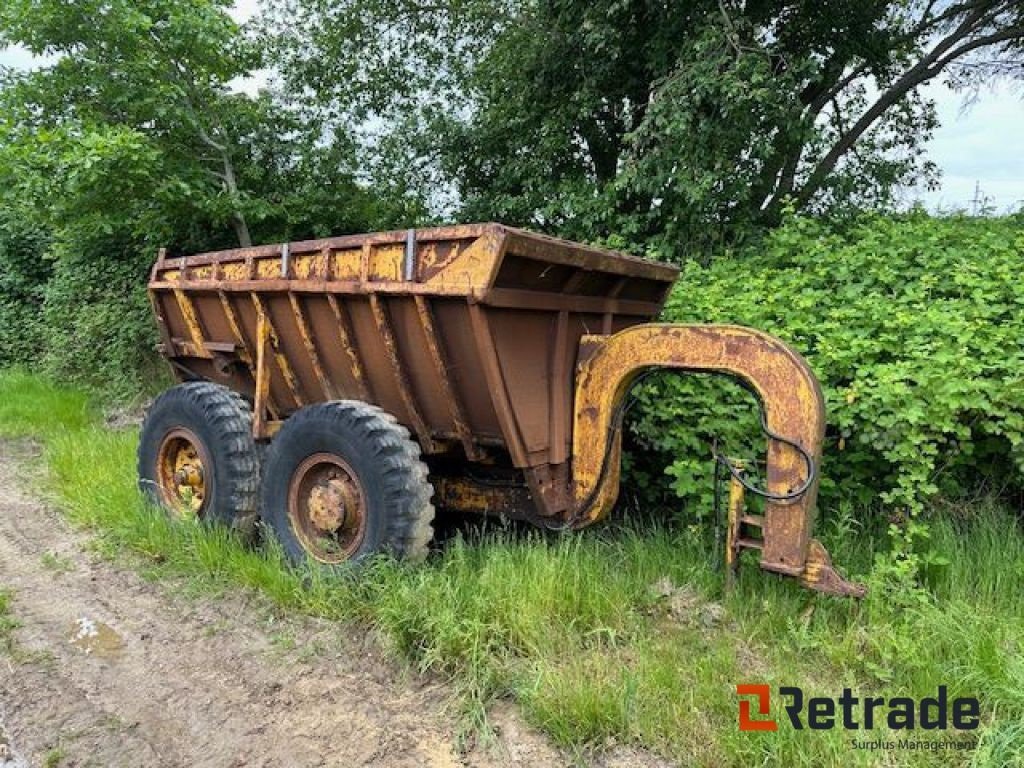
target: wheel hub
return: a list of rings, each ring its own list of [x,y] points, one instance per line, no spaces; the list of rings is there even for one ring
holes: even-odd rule
[[[157,463],[157,478],[163,503],[173,511],[185,516],[200,516],[205,506],[207,495],[206,468],[210,463],[202,444],[193,432],[184,428],[178,428],[168,432],[164,437],[158,450]]]
[[[310,517],[316,528],[323,532],[334,533],[344,526],[350,512],[359,513],[356,508],[359,503],[359,489],[355,488],[352,479],[337,472],[331,471],[327,478],[313,486],[309,493],[309,507]]]
[[[321,453],[308,457],[296,470],[290,484],[288,510],[289,519],[304,549],[315,559],[329,563],[339,563],[351,557],[362,541],[365,531],[366,514],[362,489],[351,467],[341,458],[332,454]]]
[[[174,474],[174,481],[177,486],[187,486],[194,489],[203,487],[203,471],[202,464],[193,457],[182,456],[184,463],[183,463]]]

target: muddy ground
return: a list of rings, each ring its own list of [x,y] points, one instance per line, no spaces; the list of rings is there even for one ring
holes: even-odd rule
[[[450,689],[444,682],[409,672],[381,651],[382,644],[362,629],[303,617],[276,617],[258,598],[239,594],[214,599],[181,596],[186,583],[146,581],[124,564],[110,563],[90,551],[88,535],[70,528],[55,509],[33,496],[31,474],[40,472],[38,450],[29,442],[0,441],[0,587],[14,592],[13,615],[23,625],[14,632],[17,652],[0,656],[0,766],[192,767],[224,768],[334,766],[564,766],[568,765],[649,766],[661,764],[648,754],[621,747],[596,757],[573,755],[554,748],[541,734],[523,724],[511,703],[499,703],[490,714],[497,733],[489,743],[458,737],[458,720]]]

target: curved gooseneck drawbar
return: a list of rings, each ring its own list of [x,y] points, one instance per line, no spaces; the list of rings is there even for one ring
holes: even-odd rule
[[[805,360],[785,343],[763,332],[734,325],[641,324],[608,336],[587,336],[582,339],[575,388],[572,462],[573,524],[583,526],[607,516],[618,494],[621,453],[621,416],[623,403],[632,385],[644,371],[659,368],[723,374],[740,379],[758,398],[768,439],[764,516],[740,515],[749,525],[761,528],[761,539],[737,538],[736,542],[760,549],[762,569],[800,578],[807,586],[829,592],[859,595],[863,590],[842,580],[833,569],[822,546],[811,539],[818,484],[817,470],[825,427],[825,408],[820,386]]]

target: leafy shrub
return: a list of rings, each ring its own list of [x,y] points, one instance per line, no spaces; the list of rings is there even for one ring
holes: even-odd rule
[[[137,395],[155,369],[155,334],[145,293],[148,272],[158,246],[173,237],[172,213],[179,210],[166,199],[179,192],[168,190],[170,174],[162,157],[145,137],[129,129],[113,128],[86,132],[57,131],[28,150],[33,170],[19,176],[20,196],[26,200],[46,200],[46,206],[21,207],[15,215],[50,234],[44,260],[51,268],[37,289],[38,301],[27,309],[35,314],[41,329],[31,360],[56,378],[88,385],[110,395],[127,398]]]
[[[157,336],[146,292],[149,257],[145,252],[132,252],[130,243],[119,249],[112,241],[106,253],[94,247],[78,252],[62,252],[56,261],[54,273],[44,290],[45,347],[42,361],[45,369],[58,380],[78,382],[118,398],[130,398],[152,388],[153,377],[160,381],[166,374],[155,352]]]
[[[1021,487],[1024,452],[1024,285],[1019,277],[1024,251],[1024,221],[1019,216],[1000,219],[933,218],[919,212],[896,218],[868,217],[841,232],[810,218],[793,218],[765,239],[758,251],[722,256],[707,266],[687,264],[664,314],[672,322],[728,322],[751,326],[778,335],[804,355],[822,383],[829,412],[823,463],[822,508],[850,502],[882,505],[896,519],[919,512],[935,495],[958,495],[986,483],[995,491]],[[762,450],[753,398],[734,385],[708,382],[706,377],[663,377],[639,391],[640,406],[631,431],[640,445],[666,458],[674,492],[700,513],[709,510],[713,467],[707,446],[717,438],[732,455]],[[635,476],[639,484],[651,484],[642,470]],[[908,536],[925,537],[928,531],[916,529]]]
[[[37,358],[41,350],[44,327],[40,319],[44,287],[52,269],[52,263],[46,256],[46,238],[39,231],[5,210],[0,215],[0,365],[25,364]]]

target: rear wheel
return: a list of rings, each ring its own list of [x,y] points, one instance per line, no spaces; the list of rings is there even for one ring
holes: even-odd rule
[[[418,446],[410,439],[409,432],[380,408],[358,401],[336,401],[303,408],[288,419],[272,441],[266,457],[261,496],[262,520],[273,530],[288,558],[297,563],[309,560],[329,567],[363,559],[376,552],[388,552],[403,559],[423,559],[433,532],[432,491]]]
[[[147,411],[141,432],[137,458],[140,490],[153,502],[176,516],[247,527],[256,519],[259,481],[259,461],[251,430],[252,412],[247,402],[238,394],[224,387],[207,382],[190,382],[172,388],[159,395]]]

